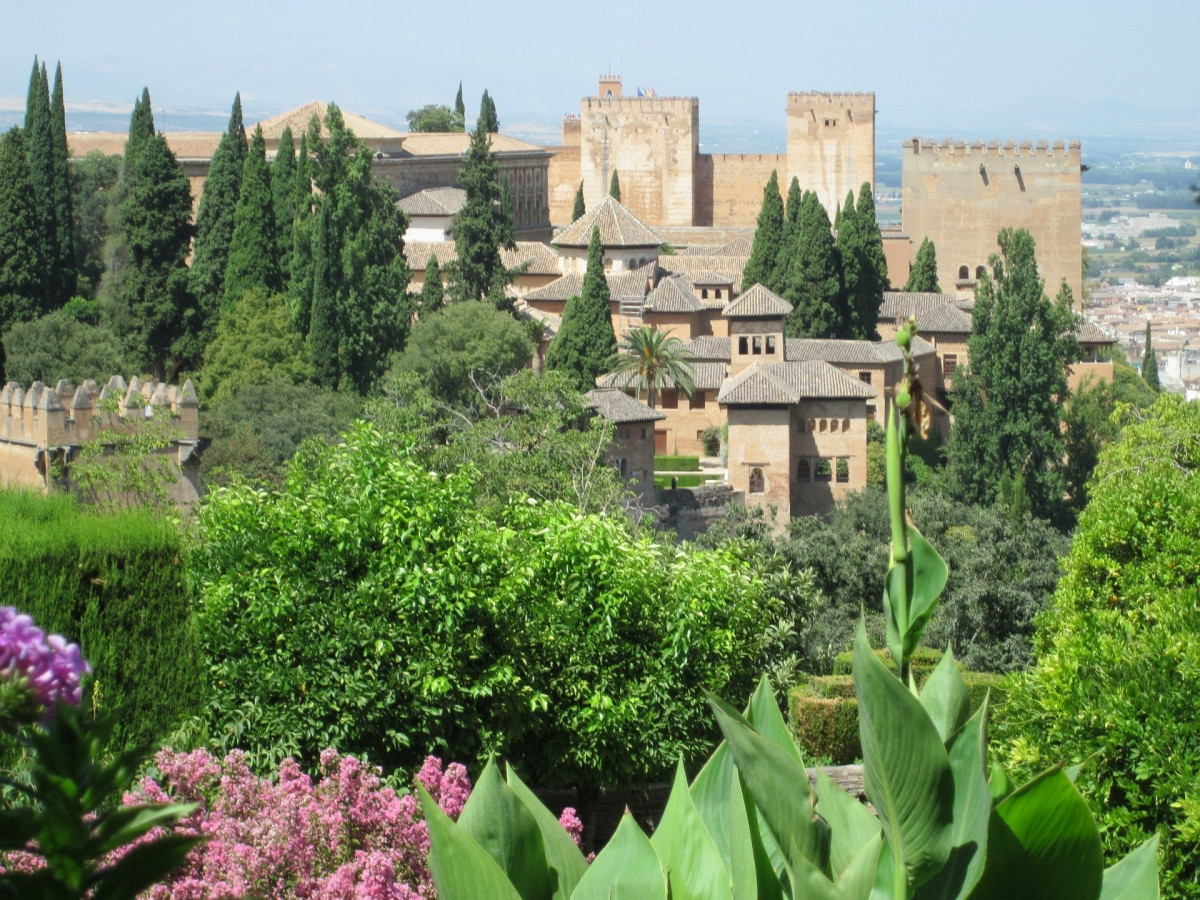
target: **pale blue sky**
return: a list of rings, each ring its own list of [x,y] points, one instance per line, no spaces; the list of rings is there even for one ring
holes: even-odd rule
[[[0,121],[21,107],[33,56],[62,61],[70,110],[96,107],[126,110],[145,84],[161,117],[194,112],[226,113],[234,92],[240,90],[251,121],[315,99],[334,100],[344,107],[395,126],[407,110],[429,102],[451,102],[460,77],[472,118],[484,86],[493,92],[505,130],[552,131],[563,112],[578,111],[580,97],[595,90],[596,76],[610,65],[624,74],[626,86],[653,85],[660,95],[699,96],[702,129],[745,120],[783,129],[785,95],[790,90],[875,90],[881,131],[960,138],[1167,134],[1200,147],[1200,2],[1120,2],[767,2],[696,3],[612,0],[584,2],[317,2],[266,3],[226,0],[198,3],[72,2],[9,2],[0,36]]]

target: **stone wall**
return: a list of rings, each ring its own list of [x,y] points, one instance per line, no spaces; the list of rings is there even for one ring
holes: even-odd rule
[[[907,282],[917,247],[912,246],[911,242],[906,233],[892,231],[882,231],[884,253],[888,271],[889,284],[893,290],[902,290]]]
[[[1035,240],[1038,268],[1051,298],[1064,278],[1073,291],[1076,305],[1081,304],[1081,194],[1080,143],[1014,142],[936,142],[911,139],[904,142],[902,161],[903,230],[917,248],[925,236],[935,242],[940,286],[946,292],[973,290],[978,268],[986,266],[990,255],[998,251],[996,236],[1003,227],[1027,228]]]
[[[790,429],[792,435],[789,468],[791,479],[791,516],[798,516],[829,513],[835,502],[851,492],[861,490],[866,484],[866,429],[865,402],[861,400],[806,400],[791,408]],[[838,460],[845,460],[844,480],[839,480]],[[822,474],[819,459],[828,463],[828,475]],[[807,461],[807,474],[801,461]]]
[[[545,147],[552,154],[548,168],[549,220],[555,226],[566,226],[571,222],[575,196],[582,178],[581,173],[581,149],[577,143],[575,146]]]
[[[745,495],[747,505],[767,508],[774,507],[776,511],[775,530],[783,531],[793,512],[791,506],[790,449],[791,409],[787,407],[751,407],[733,406],[728,408],[728,480],[733,489]],[[760,471],[762,479],[761,486],[753,483]]]
[[[657,423],[651,420],[643,422],[622,423],[616,426],[613,443],[607,455],[609,464],[617,466],[622,475],[631,481],[631,486],[644,502],[652,502],[654,498],[654,428]]]
[[[773,170],[778,173],[782,196],[786,195],[787,183],[784,179],[787,169],[787,156],[782,154],[702,154],[697,158],[696,175],[696,224],[703,226],[730,227],[752,227],[756,225],[762,202],[763,190]]]
[[[743,501],[728,483],[715,483],[692,488],[679,488],[672,490],[658,490],[658,499],[666,511],[663,526],[674,531],[679,539],[692,541],[705,532],[713,521],[723,517],[728,506]]]
[[[781,186],[785,193],[792,177],[798,177],[801,189],[814,190],[833,220],[835,206],[844,203],[847,192],[852,190],[857,196],[863,181],[874,185],[875,153],[875,93],[789,93],[787,103],[787,168]]]
[[[707,428],[724,424],[725,413],[716,401],[718,390],[697,390],[691,400],[671,390],[664,392],[658,404],[659,411],[668,417],[656,423],[656,428],[666,434],[666,450],[669,455],[703,456],[703,441],[700,435]],[[694,408],[693,404],[703,404]]]

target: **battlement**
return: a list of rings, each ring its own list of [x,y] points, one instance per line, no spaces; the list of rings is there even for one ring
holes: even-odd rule
[[[581,100],[585,117],[588,112],[598,113],[623,111],[640,113],[655,112],[684,113],[691,115],[698,112],[699,100],[695,97],[638,97],[621,96],[612,98],[600,97],[586,97]]]
[[[195,442],[198,437],[198,399],[190,379],[181,387],[153,381],[142,382],[136,375],[128,384],[122,376],[113,376],[102,388],[92,379],[77,387],[65,378],[52,387],[38,381],[26,389],[16,382],[9,382],[0,392],[0,443],[43,449],[75,445],[89,441],[102,440],[106,431],[120,430],[126,432],[153,417],[156,409],[167,409],[172,423],[180,432],[178,441]]]
[[[1045,140],[1034,142],[1027,140],[1019,142],[1012,140],[1002,141],[961,141],[912,138],[903,141],[903,152],[909,156],[927,155],[957,157],[976,157],[980,158],[1023,157],[1063,158],[1075,162],[1079,161],[1081,146],[1077,139],[1065,144],[1061,139],[1051,143]]]
[[[847,109],[857,112],[869,112],[873,117],[875,109],[875,92],[789,92],[787,99],[787,110],[789,115],[801,114],[812,109]]]

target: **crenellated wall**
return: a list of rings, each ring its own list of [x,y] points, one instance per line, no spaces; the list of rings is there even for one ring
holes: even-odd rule
[[[843,203],[848,192],[853,191],[856,197],[864,181],[874,185],[875,155],[875,96],[873,92],[855,93],[790,92],[787,99],[787,157],[786,178],[781,176],[781,187],[785,194],[792,177],[798,178],[801,189],[814,190],[833,220],[835,206]]]
[[[777,171],[781,186],[781,197],[786,194],[787,181],[783,180],[787,169],[787,156],[782,154],[702,154],[697,158],[696,199],[696,226],[755,226],[761,207],[764,189],[773,171]]]

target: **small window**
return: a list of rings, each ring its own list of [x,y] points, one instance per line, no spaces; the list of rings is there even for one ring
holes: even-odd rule
[[[849,458],[837,458],[836,479],[837,483],[849,483]]]
[[[641,429],[641,439],[644,440],[647,438],[647,432],[645,427],[643,426]]]
[[[752,339],[752,355],[761,355],[762,351],[762,336],[755,335]]]
[[[664,409],[678,409],[678,395],[676,390],[672,389],[664,389],[661,398],[661,407]]]
[[[765,488],[765,478],[762,468],[756,467],[751,470],[749,478],[749,493],[754,494],[763,493]]]
[[[858,374],[859,379],[864,383],[870,385],[872,382],[872,373],[869,371],[860,371]]]
[[[969,268],[965,265],[959,266],[958,275],[958,279],[964,281],[969,280]]]
[[[945,376],[949,376],[953,375],[957,367],[957,354],[946,354],[944,358],[943,367],[943,372]]]
[[[708,289],[704,287],[701,291],[701,298],[704,299],[708,299]]]
[[[830,432],[835,433],[839,431],[840,420],[834,419],[830,421]]]
[[[699,390],[695,390],[689,401],[689,409],[705,409],[705,395],[703,391]]]
[[[798,479],[802,482],[809,482],[811,479],[811,467],[809,459],[805,458],[798,459],[797,474]]]
[[[873,422],[876,421],[876,407],[872,404],[868,404],[866,407],[866,415],[867,421]]]
[[[772,335],[768,335],[766,338],[766,351],[768,355],[773,355],[776,351],[776,338]]]
[[[696,431],[696,439],[702,442],[704,434],[704,430],[701,429]]]
[[[850,429],[850,422],[849,418],[844,418],[842,421],[842,431],[847,433]]]
[[[828,419],[821,419],[819,422],[819,431],[823,433],[827,431],[828,427]]]
[[[743,355],[747,355],[749,351],[748,348],[748,338],[744,336],[740,336],[738,342],[739,354]]]
[[[811,418],[807,420],[807,428],[810,433],[816,432],[817,428],[816,420]]]
[[[815,480],[818,482],[830,482],[832,479],[832,467],[829,459],[821,458],[816,461],[815,473],[816,475]]]
[[[975,276],[977,280],[982,278],[985,271],[985,267],[981,265],[976,267],[975,272]]]
[[[721,289],[717,288],[718,289],[714,289],[714,295],[715,299],[722,299],[722,295],[723,293]]]

